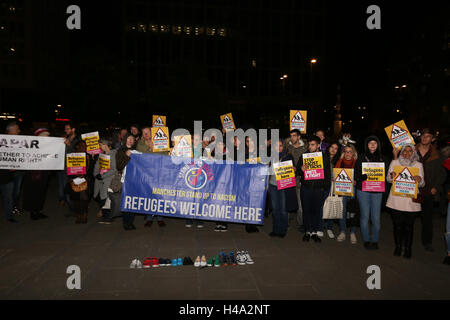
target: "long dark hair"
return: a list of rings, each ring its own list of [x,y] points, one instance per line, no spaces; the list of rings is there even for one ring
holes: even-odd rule
[[[339,159],[340,159],[341,155],[341,148],[338,142],[334,141],[332,141],[327,148],[327,150],[326,151],[328,156],[330,157],[331,163],[333,166],[334,167]],[[332,158],[331,157],[330,152],[329,152],[332,145],[336,145],[337,147],[337,151],[336,155]]]

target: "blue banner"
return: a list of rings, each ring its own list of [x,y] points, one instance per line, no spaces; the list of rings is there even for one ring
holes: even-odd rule
[[[218,163],[214,161],[204,160],[183,159],[185,163],[176,163],[172,157],[155,154],[133,154],[126,168],[125,180],[123,184],[121,210],[125,212],[130,212],[188,219],[218,221],[261,225],[263,221],[267,188],[268,166],[261,164]]]

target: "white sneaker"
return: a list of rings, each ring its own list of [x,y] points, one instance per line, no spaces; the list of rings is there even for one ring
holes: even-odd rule
[[[321,231],[319,231],[316,233],[318,237],[323,237],[324,235],[325,234]]]
[[[346,237],[346,234],[342,232],[341,232],[337,238],[337,241],[340,242],[341,242],[345,241]]]
[[[332,230],[327,230],[328,237],[331,239],[334,239],[335,237],[335,236]]]
[[[207,266],[207,263],[205,255],[204,254],[201,258],[200,266],[203,267]]]
[[[353,233],[352,232],[350,236],[351,242],[352,244],[356,244],[357,243],[357,239],[355,234]]]
[[[204,227],[204,225],[202,224],[198,224],[197,227],[197,229],[203,229]]]
[[[254,264],[254,262],[250,256],[247,250],[246,252],[245,250],[244,255],[246,259],[246,263],[249,264]]]
[[[197,256],[197,257],[194,264],[195,267],[200,267],[201,263],[201,261],[200,256]]]
[[[142,268],[142,264],[138,259],[134,259],[130,265],[130,269],[131,268],[141,269]]]
[[[236,260],[239,265],[245,265],[246,263],[246,257],[244,253],[240,251],[238,251],[236,255]]]

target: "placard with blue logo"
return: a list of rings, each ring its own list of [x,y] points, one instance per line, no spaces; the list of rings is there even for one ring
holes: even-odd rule
[[[267,185],[268,166],[263,164],[240,164],[232,162],[215,162],[215,161],[173,157],[155,154],[133,154],[126,168],[125,180],[123,184],[121,211],[189,219],[229,222],[259,225],[263,224]]]

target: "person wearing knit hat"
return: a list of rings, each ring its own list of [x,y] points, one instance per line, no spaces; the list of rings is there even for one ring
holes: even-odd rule
[[[48,136],[46,137],[50,136],[50,133],[48,129],[46,128],[41,128],[37,129],[34,133],[35,136]]]
[[[49,171],[27,171],[24,176],[23,187],[23,209],[30,212],[30,218],[33,220],[38,220],[48,218],[42,211],[45,203],[46,195],[50,173]],[[47,128],[38,128],[34,133],[35,136],[47,137],[51,135]]]

